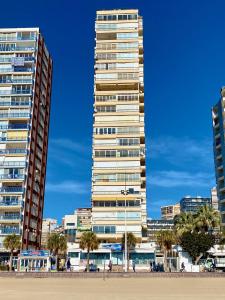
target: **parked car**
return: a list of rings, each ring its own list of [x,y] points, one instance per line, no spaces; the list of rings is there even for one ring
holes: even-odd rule
[[[98,272],[101,270],[97,267],[98,266],[92,263],[89,265],[89,272]],[[87,272],[87,266],[84,271]]]

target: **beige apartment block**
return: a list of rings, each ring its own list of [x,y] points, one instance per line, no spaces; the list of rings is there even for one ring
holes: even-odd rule
[[[99,239],[104,242],[119,242],[125,230],[125,211],[126,209],[127,232],[133,232],[139,240],[143,241],[142,232],[147,228],[146,221],[146,186],[144,108],[143,54],[143,29],[142,18],[136,9],[130,10],[119,10],[97,11],[95,27],[96,34],[94,96],[93,153],[92,184],[92,230],[97,233]],[[127,195],[121,194],[123,190],[127,190]]]
[[[180,204],[178,203],[174,205],[162,206],[161,209],[161,218],[164,220],[173,220],[176,215],[180,214]]]

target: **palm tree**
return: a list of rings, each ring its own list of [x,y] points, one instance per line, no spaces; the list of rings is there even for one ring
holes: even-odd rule
[[[58,271],[58,255],[61,254],[65,253],[67,249],[67,242],[65,236],[58,233],[53,233],[48,237],[47,246],[47,247],[56,258],[56,265]]]
[[[213,231],[213,229],[218,228],[220,227],[221,223],[221,218],[219,212],[209,206],[202,206],[198,211],[195,217],[195,226],[198,231],[208,233],[209,231]]]
[[[20,249],[21,245],[20,237],[19,236],[15,234],[11,234],[6,236],[3,242],[4,247],[8,250],[10,251],[10,261],[9,270],[12,271],[12,266],[13,252]]]
[[[195,230],[195,225],[194,218],[193,214],[185,212],[183,212],[180,214],[175,216],[174,219],[174,224],[177,235],[180,236],[185,232],[193,232],[191,231]]]
[[[127,261],[128,271],[129,269],[129,265],[130,255],[130,251],[135,248],[137,241],[136,237],[135,236],[132,232],[127,232]],[[122,246],[124,250],[125,248],[125,234],[124,232],[122,239]]]
[[[156,241],[162,251],[163,251],[164,255],[164,266],[166,271],[168,270],[167,261],[167,253],[172,250],[172,245],[176,243],[176,237],[173,231],[169,230],[160,230],[156,235]]]
[[[90,251],[97,250],[99,245],[99,242],[95,233],[91,231],[86,231],[81,235],[80,242],[80,248],[83,250],[87,249],[87,272],[89,272],[89,265],[90,255]]]

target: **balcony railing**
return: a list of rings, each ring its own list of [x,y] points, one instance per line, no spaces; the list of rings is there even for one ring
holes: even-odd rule
[[[0,57],[0,63],[4,62],[9,63],[14,62],[12,61],[16,58],[14,57]],[[27,62],[34,61],[34,57],[30,56],[28,57],[22,57],[26,63]],[[1,52],[1,47],[0,50]]]
[[[11,154],[27,154],[28,151],[25,149],[15,148],[13,149],[0,149],[0,155]]]
[[[24,167],[26,166],[26,162],[16,161],[7,161],[9,162],[5,161],[7,162],[0,162],[0,167],[15,167],[13,166],[18,167]]]
[[[0,142],[7,142],[22,141],[28,141],[28,137],[18,137],[14,136],[16,137],[9,137],[11,138],[7,137],[0,137]]]
[[[21,51],[35,51],[35,47],[30,47],[14,46],[10,46],[6,44],[1,44],[0,47],[0,52],[3,51],[1,52],[6,52],[10,51],[8,52]]]
[[[19,215],[0,215],[0,220],[20,220],[21,216]]]
[[[28,129],[30,128],[29,124],[10,124],[8,125],[0,125],[0,130],[16,129]]]
[[[24,192],[24,188],[20,187],[2,187],[1,189],[0,187],[0,191],[1,195],[3,193],[17,193],[15,194],[19,193],[23,193]]]
[[[16,67],[14,68],[4,68],[0,69],[1,74],[2,73],[6,73],[19,72],[31,72],[34,70],[31,68],[20,67]]]
[[[13,200],[8,200],[0,201],[0,207],[5,206],[20,206],[22,205],[22,201],[20,200],[16,200],[17,199]]]
[[[2,118],[6,119],[4,118],[30,118],[31,114],[29,113],[0,113],[0,119]]]
[[[6,228],[2,227],[2,229],[0,226],[0,234],[20,234],[20,232],[19,227],[4,227]]]
[[[5,106],[3,107],[8,106],[29,106],[31,105],[31,101],[0,101],[0,106]]]
[[[9,79],[5,80],[0,80],[0,84],[13,83],[17,83],[15,84],[20,83],[25,83],[32,84],[32,79]]]
[[[32,90],[30,89],[18,90],[14,90],[15,89],[11,90],[0,90],[0,95],[6,95],[17,94],[21,95],[22,94],[32,94]]]
[[[25,174],[1,174],[0,177],[0,179],[24,179],[25,178]]]

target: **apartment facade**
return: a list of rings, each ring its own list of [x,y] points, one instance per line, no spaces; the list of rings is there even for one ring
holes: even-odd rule
[[[164,220],[173,220],[175,216],[180,214],[180,203],[178,203],[174,205],[161,206],[161,218]]]
[[[215,170],[217,189],[218,204],[223,226],[225,226],[225,176],[225,137],[224,124],[225,118],[224,120],[225,104],[225,86],[221,90],[221,97],[217,104],[212,108],[213,131],[213,137],[214,141],[213,145],[214,151],[214,158]]]
[[[42,218],[43,212],[47,155],[51,89],[52,69],[52,61],[41,34],[38,28],[17,28],[13,29],[0,29],[0,249],[3,249],[3,241],[6,235],[15,233],[21,237],[22,249],[39,249],[41,242]]]
[[[95,27],[96,32],[95,65],[94,98],[93,155],[92,184],[92,230],[97,233],[99,239],[104,242],[116,242],[120,240],[125,230],[125,210],[126,212],[126,228],[128,232],[133,232],[141,241],[143,229],[147,229],[146,216],[146,178],[145,155],[144,108],[143,54],[143,22],[138,10],[119,10],[97,11]]]
[[[210,206],[211,208],[211,198],[206,197],[196,196],[197,197],[185,196],[187,197],[183,197],[180,201],[180,211],[182,212],[197,213],[200,208],[204,206]]]
[[[163,219],[165,220],[157,219],[148,219],[147,222],[147,235],[150,242],[156,242],[157,240],[157,234],[161,231],[165,231],[169,230],[172,231],[174,227],[174,223],[173,220]]]

